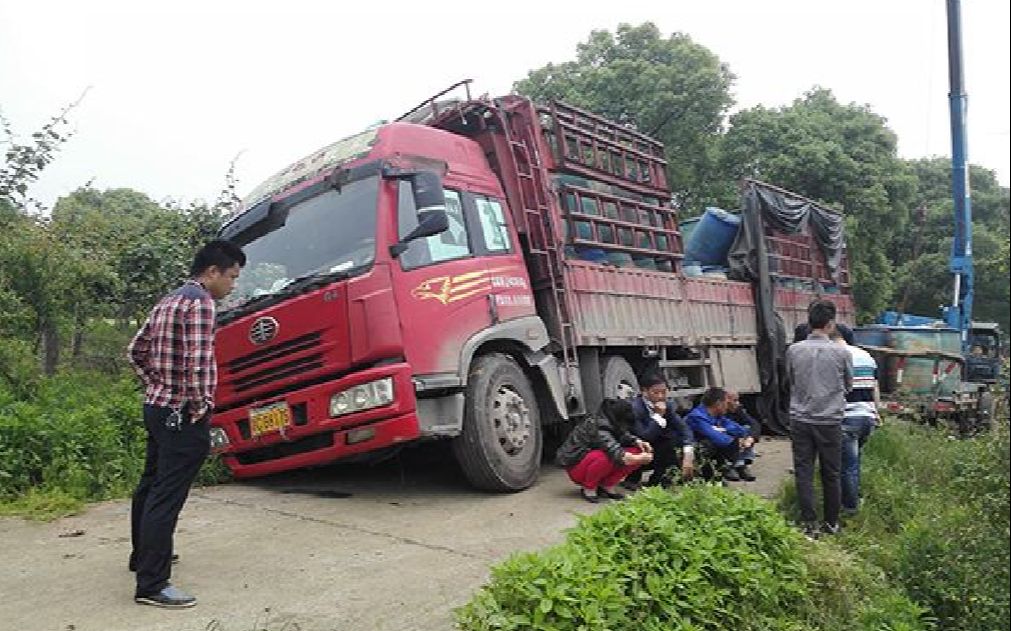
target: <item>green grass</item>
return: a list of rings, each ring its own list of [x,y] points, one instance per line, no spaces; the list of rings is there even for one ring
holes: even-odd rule
[[[863,453],[862,502],[859,516],[844,522],[843,534],[836,539],[839,545],[880,568],[891,583],[901,587],[909,597],[929,611],[939,629],[965,631],[998,631],[1011,628],[1009,559],[1011,555],[1011,479],[1011,446],[1006,418],[989,433],[962,440],[951,439],[945,432],[917,424],[891,421],[872,435]],[[795,489],[789,480],[780,499],[780,507],[788,517],[795,517]]]
[[[30,393],[0,387],[0,515],[14,515],[37,519],[52,519],[79,511],[87,502],[126,497],[131,493],[143,469],[146,439],[142,418],[141,395],[133,376],[110,376],[95,372],[67,373],[32,385]],[[218,459],[211,459],[204,465],[197,484],[217,483],[228,478],[228,473]]]

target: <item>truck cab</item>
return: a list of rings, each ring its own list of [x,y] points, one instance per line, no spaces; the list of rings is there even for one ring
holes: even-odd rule
[[[966,356],[966,381],[980,383],[995,384],[1001,375],[1001,351],[1002,345],[1001,332],[998,324],[990,322],[973,322],[968,335],[967,345],[969,350]]]
[[[552,365],[541,352],[549,342],[543,322],[536,316],[530,283],[501,186],[476,142],[434,128],[394,122],[336,142],[281,171],[251,193],[242,212],[223,227],[220,235],[241,245],[249,259],[233,295],[219,307],[217,343],[220,376],[212,440],[238,478],[325,463],[359,454],[380,452],[418,438],[459,435],[469,366],[476,351],[504,338],[539,367],[515,367],[513,383],[501,385],[493,414],[501,435],[490,440],[521,460],[540,459],[539,434],[528,429],[539,420],[532,387],[523,370],[551,371]],[[516,479],[508,485],[529,485],[530,479]]]

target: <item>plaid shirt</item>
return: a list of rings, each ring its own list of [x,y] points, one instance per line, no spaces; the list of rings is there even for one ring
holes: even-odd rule
[[[217,378],[214,349],[215,304],[209,293],[196,281],[191,280],[166,296],[154,307],[145,323],[132,340],[128,348],[129,360],[145,385],[145,403],[156,406],[178,408],[188,402],[192,403],[190,410],[193,418],[199,418],[212,408]]]

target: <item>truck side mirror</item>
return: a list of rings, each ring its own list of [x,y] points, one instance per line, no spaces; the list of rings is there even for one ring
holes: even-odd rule
[[[397,258],[406,251],[410,242],[445,232],[449,225],[441,179],[436,173],[428,171],[421,171],[411,175],[410,180],[415,206],[418,210],[418,225],[395,244],[390,246],[390,253],[393,258]]]
[[[440,175],[430,171],[419,171],[411,175],[409,179],[414,197],[415,206],[418,210],[419,217],[425,212],[433,208],[445,209],[445,198]]]

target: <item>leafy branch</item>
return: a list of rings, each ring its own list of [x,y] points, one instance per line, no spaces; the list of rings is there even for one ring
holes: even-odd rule
[[[0,144],[5,146],[3,163],[0,167],[0,200],[26,212],[31,207],[42,208],[42,204],[28,195],[29,188],[39,177],[41,173],[55,158],[62,145],[76,133],[70,127],[69,114],[80,105],[90,89],[89,85],[77,99],[66,106],[57,114],[49,119],[40,129],[31,135],[31,140],[26,142],[19,141],[10,121],[0,112],[0,124],[4,137]]]

